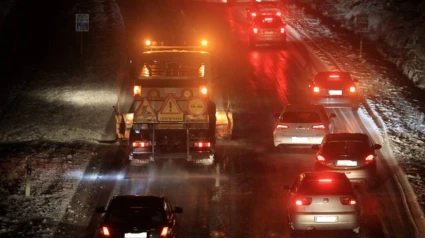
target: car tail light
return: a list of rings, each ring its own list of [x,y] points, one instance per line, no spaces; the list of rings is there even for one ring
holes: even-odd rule
[[[369,156],[365,157],[365,162],[366,164],[370,163],[374,161],[374,155],[367,155]]]
[[[356,87],[352,86],[349,88],[349,91],[353,93],[356,92]]]
[[[313,92],[317,93],[320,92],[320,88],[318,86],[314,86],[313,88]]]
[[[195,142],[195,147],[202,148],[207,148],[211,147],[211,143],[209,142]]]
[[[171,233],[171,229],[170,231],[169,227],[163,227],[163,228],[160,235],[162,237],[167,237],[167,235]]]
[[[200,89],[200,94],[205,96],[206,95],[208,94],[208,88],[205,86],[201,86]]]
[[[294,202],[296,206],[300,206],[309,205],[312,203],[312,198],[310,197],[298,197],[294,199]]]
[[[322,123],[321,125],[313,125],[312,128],[315,129],[325,129],[325,127]]]
[[[110,236],[110,233],[108,227],[104,226],[102,226],[100,231],[103,236]]]
[[[253,33],[256,34],[258,33],[258,28],[253,28]]]
[[[290,127],[288,125],[278,124],[276,129],[278,130],[282,130],[287,129]]]
[[[329,78],[339,78],[341,76],[337,75],[329,75]]]
[[[134,96],[141,96],[141,92],[142,90],[141,86],[134,86],[133,93],[134,91]]]
[[[282,34],[285,33],[285,28],[280,28],[280,31]]]
[[[354,198],[350,197],[341,197],[340,200],[341,204],[344,205],[356,205],[357,203],[357,202]]]
[[[149,142],[145,141],[136,141],[132,143],[132,146],[135,148],[144,148],[149,147]]]
[[[324,162],[325,160],[325,158],[321,155],[317,155],[316,157],[317,161]]]
[[[257,14],[254,12],[252,12],[251,15],[253,17],[255,17]]]
[[[276,14],[277,16],[281,16],[281,12],[277,12]]]

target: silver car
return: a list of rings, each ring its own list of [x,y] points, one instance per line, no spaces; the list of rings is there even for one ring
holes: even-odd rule
[[[300,105],[287,105],[278,116],[273,133],[274,147],[281,149],[286,145],[316,145],[321,143],[325,135],[334,132],[334,122],[332,118],[334,118],[336,114],[328,114],[323,105],[305,104]]]
[[[360,232],[360,207],[358,203],[358,199],[355,194],[351,183],[345,174],[336,172],[306,172],[300,174],[289,191],[288,212],[289,224],[294,235],[311,230],[351,230],[356,234]]]

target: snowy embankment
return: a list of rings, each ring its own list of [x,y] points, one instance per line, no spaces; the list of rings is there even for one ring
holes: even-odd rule
[[[355,32],[356,28],[356,14],[369,14],[369,33],[362,33],[370,40],[378,44],[379,52],[388,60],[394,63],[418,88],[425,89],[425,16],[424,12],[425,8],[425,1],[393,1],[371,0],[367,1],[337,0],[318,1],[310,0],[302,0],[303,6],[308,6],[324,15],[340,22],[341,26]]]
[[[123,61],[124,43],[124,27],[120,12],[115,0],[90,0],[82,1],[71,9],[61,9],[68,18],[69,28],[62,30],[59,46],[69,47],[65,49],[55,49],[61,54],[48,56],[38,70],[15,95],[17,96],[0,118],[0,196],[4,199],[0,200],[0,237],[66,237],[69,232],[60,233],[57,229],[65,213],[69,214],[65,222],[69,229],[78,231],[87,227],[85,223],[91,214],[79,213],[77,207],[70,207],[70,203],[79,184],[85,170],[96,155],[97,141],[115,137],[115,127],[112,106],[117,104],[117,93],[121,86],[121,65]],[[83,57],[69,57],[79,53],[67,54],[67,49],[75,46],[75,38],[79,43],[79,38],[74,28],[74,14],[82,9],[90,14],[90,33],[84,33],[85,49]],[[25,196],[26,188],[25,179],[29,171],[31,172],[30,187],[30,196]],[[78,48],[69,50],[79,52]],[[99,169],[90,167],[91,171]],[[83,198],[84,194],[78,194]]]

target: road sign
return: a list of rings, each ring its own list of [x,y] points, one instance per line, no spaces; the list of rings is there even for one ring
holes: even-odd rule
[[[76,31],[79,32],[89,32],[89,14],[76,14]]]
[[[161,108],[158,114],[158,121],[183,121],[183,113],[177,103],[174,97],[170,94],[169,94]]]
[[[356,17],[356,30],[359,32],[369,32],[369,18],[368,14],[357,14]]]
[[[138,107],[134,114],[134,121],[136,122],[151,121],[155,120],[156,116],[156,113],[152,107],[147,99],[144,99],[143,103]]]
[[[190,114],[195,116],[198,115],[204,114],[207,108],[206,107],[206,103],[203,99],[199,98],[193,98],[188,102],[187,107],[187,109]]]

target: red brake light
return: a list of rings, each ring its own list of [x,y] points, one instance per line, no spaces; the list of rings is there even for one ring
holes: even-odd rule
[[[333,179],[319,179],[319,182],[328,182],[328,183],[333,181],[331,180]]]
[[[318,161],[324,162],[325,160],[325,158],[323,156],[319,155],[316,156],[316,157]]]
[[[256,34],[258,33],[258,28],[253,28],[253,33]]]
[[[252,12],[251,15],[253,17],[255,17],[257,14],[254,12]]]
[[[134,96],[141,96],[141,92],[142,90],[141,86],[134,86],[133,90]]]
[[[315,129],[325,129],[325,126],[323,125],[313,125],[312,128]]]
[[[356,87],[352,86],[349,88],[349,91],[353,93],[356,92]]]
[[[169,232],[169,228],[167,227],[163,227],[163,228],[160,235],[162,237],[166,237],[167,236]]]
[[[195,145],[195,147],[203,148],[204,147],[210,147],[211,145],[211,143],[209,142],[196,142]]]
[[[329,75],[329,78],[339,78],[341,76],[337,75]]]
[[[149,146],[149,142],[143,141],[136,141],[132,143],[132,146],[135,148],[144,148]]]
[[[277,16],[281,16],[281,12],[277,12],[276,14]]]
[[[341,197],[340,200],[341,204],[344,205],[356,205],[357,203],[357,202],[354,198],[348,197]]]
[[[281,28],[280,31],[281,33],[285,33],[285,28]]]
[[[100,231],[102,235],[106,236],[110,236],[110,234],[109,230],[106,226],[102,226],[101,229],[101,231]]]
[[[318,86],[314,86],[313,91],[316,93],[320,92],[320,90]]]
[[[280,130],[287,129],[290,127],[286,125],[279,124],[278,126],[277,124],[277,129]]]
[[[295,202],[295,205],[299,206],[306,205],[310,205],[312,202],[312,198],[310,197],[298,197],[300,198],[296,198],[294,204]]]
[[[368,155],[365,159],[365,163],[367,164],[373,162],[375,157],[373,156],[375,155]]]

